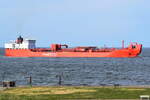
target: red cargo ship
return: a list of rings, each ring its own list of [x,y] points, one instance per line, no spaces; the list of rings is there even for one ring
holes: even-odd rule
[[[87,47],[82,47],[68,48],[68,45],[54,44],[52,44],[50,48],[36,48],[35,44],[36,40],[26,39],[24,40],[21,36],[15,41],[10,43],[6,43],[5,46],[5,54],[6,56],[15,57],[134,57],[138,56],[141,52],[142,50],[142,45],[137,43],[130,43],[130,45],[128,47],[124,48],[124,43],[123,41],[122,48],[99,48],[91,46]]]

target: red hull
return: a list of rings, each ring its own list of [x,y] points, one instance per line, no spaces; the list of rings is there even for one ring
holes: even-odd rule
[[[130,45],[128,48],[116,49],[107,49],[107,51],[88,51],[82,52],[80,51],[76,52],[64,50],[63,52],[63,50],[59,51],[32,51],[32,49],[5,49],[5,54],[6,56],[15,57],[134,57],[138,56],[141,52],[142,48],[142,45],[141,44],[137,44],[133,49]]]

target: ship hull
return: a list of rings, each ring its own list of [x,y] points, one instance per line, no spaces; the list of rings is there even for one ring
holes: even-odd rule
[[[141,49],[118,49],[111,51],[107,52],[103,51],[99,52],[65,52],[67,51],[63,52],[64,51],[59,52],[55,51],[57,52],[34,52],[30,50],[32,49],[5,49],[5,55],[11,57],[134,57],[138,56],[141,52]]]

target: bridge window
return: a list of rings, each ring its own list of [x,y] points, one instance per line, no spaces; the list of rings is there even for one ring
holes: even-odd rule
[[[134,49],[137,47],[134,45],[131,47]]]

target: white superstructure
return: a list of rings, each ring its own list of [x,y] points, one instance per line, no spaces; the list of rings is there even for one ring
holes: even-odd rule
[[[36,44],[35,46],[36,40],[26,39],[24,40],[21,41],[21,42],[18,40],[14,42],[6,43],[5,44],[5,48],[14,49],[31,49],[36,48]],[[23,38],[22,37],[22,39],[23,39]]]

